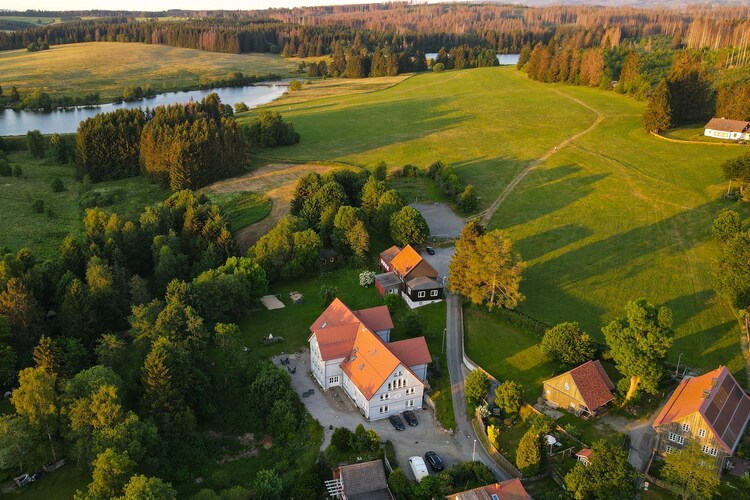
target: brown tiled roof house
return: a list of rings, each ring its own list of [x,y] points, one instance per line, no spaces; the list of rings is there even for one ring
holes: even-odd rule
[[[566,409],[577,414],[594,414],[600,408],[614,399],[613,395],[614,385],[598,360],[587,362],[567,372],[547,380],[543,383],[543,397],[550,405]]]
[[[515,478],[510,480],[456,493],[447,496],[447,500],[523,500],[532,499],[526,491],[519,479]]]
[[[341,466],[333,471],[334,480],[339,480],[342,488],[341,497],[344,500],[393,500],[394,498],[388,486],[383,464],[380,459],[371,461],[348,465]]]

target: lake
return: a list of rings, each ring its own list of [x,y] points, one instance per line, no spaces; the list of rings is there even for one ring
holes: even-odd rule
[[[214,91],[219,95],[222,103],[232,105],[244,101],[250,108],[268,103],[279,97],[288,90],[288,85],[275,83],[265,85],[165,93],[146,99],[128,102],[106,104],[90,107],[81,107],[44,112],[25,110],[0,109],[0,136],[6,136],[25,135],[29,130],[39,130],[42,134],[61,133],[75,133],[80,122],[102,112],[110,112],[118,109],[133,108],[153,108],[157,106],[189,102],[190,100],[199,101]]]
[[[519,54],[497,54],[497,58],[500,66],[504,66],[509,65],[517,65],[519,58]],[[437,53],[426,53],[427,60],[433,59],[437,58]]]

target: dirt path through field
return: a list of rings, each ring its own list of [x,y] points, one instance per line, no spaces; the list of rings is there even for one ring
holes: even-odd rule
[[[274,163],[263,166],[254,171],[239,177],[223,180],[206,187],[204,191],[221,193],[243,191],[247,191],[265,195],[271,200],[272,206],[271,213],[261,221],[250,225],[235,232],[235,238],[240,249],[243,254],[262,236],[275,226],[278,221],[290,211],[289,203],[291,199],[297,179],[308,172],[315,171],[321,174],[336,167],[335,165],[317,164],[294,164]]]
[[[604,119],[605,115],[598,110],[592,107],[583,101],[554,89],[553,90],[557,93],[577,103],[595,113],[596,117],[595,121],[586,129],[566,139],[549,150],[540,157],[532,162],[514,177],[502,192],[484,212],[479,214],[481,218],[483,225],[487,226],[500,206],[530,172],[536,167],[544,162],[559,150],[563,148],[573,141],[595,129]]]

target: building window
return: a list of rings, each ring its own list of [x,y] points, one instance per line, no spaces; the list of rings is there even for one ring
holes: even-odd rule
[[[676,443],[681,445],[684,444],[685,439],[684,436],[683,436],[670,432],[669,435],[669,440]]]
[[[546,389],[546,394],[548,395],[552,394],[551,393],[550,389]]]
[[[419,298],[424,298],[426,296],[426,292],[424,291],[418,291],[417,296]]]
[[[388,404],[379,408],[379,413],[387,413],[389,410]]]
[[[564,388],[567,392],[570,389],[569,384],[566,382],[564,385]]]
[[[703,445],[702,448],[703,453],[705,453],[715,457],[718,455],[718,449],[711,447],[707,445]]]
[[[698,436],[702,438],[706,437],[706,430],[704,429],[699,429],[698,434]]]
[[[668,444],[665,448],[665,452],[668,453],[669,453],[674,449],[670,446]]]
[[[684,423],[681,425],[682,431],[689,432],[690,430],[690,425],[688,423]]]
[[[410,394],[414,394],[415,390],[415,388],[413,387],[411,388],[407,388],[405,392],[407,395]]]
[[[329,377],[329,384],[339,383],[339,376]]]
[[[389,395],[387,392],[386,394],[381,394],[380,396],[380,400],[382,401],[387,400],[389,399]]]
[[[392,382],[389,382],[388,385],[388,390],[390,391],[392,388]]]
[[[430,292],[430,296],[433,297],[437,297],[439,292],[438,290],[431,290]]]
[[[414,400],[409,400],[407,401],[406,402],[406,407],[414,407],[415,405],[415,404]]]

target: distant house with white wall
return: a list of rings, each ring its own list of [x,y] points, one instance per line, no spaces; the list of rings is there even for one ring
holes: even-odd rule
[[[375,283],[377,290],[384,296],[388,294],[400,294],[411,309],[425,305],[440,302],[443,298],[443,285],[438,279],[438,273],[412,246],[408,245],[402,249],[396,246],[391,247],[380,254],[379,264],[383,273],[376,276]]]
[[[420,409],[427,380],[427,365],[432,361],[424,336],[395,342],[389,342],[393,324],[388,310],[385,306],[353,311],[337,298],[328,307],[310,327],[311,333],[309,340],[312,372],[316,380],[324,390],[340,385],[367,419],[376,420],[409,409]]]
[[[722,118],[712,118],[706,125],[704,129],[704,136],[728,140],[750,140],[750,122],[738,120],[733,120]]]

